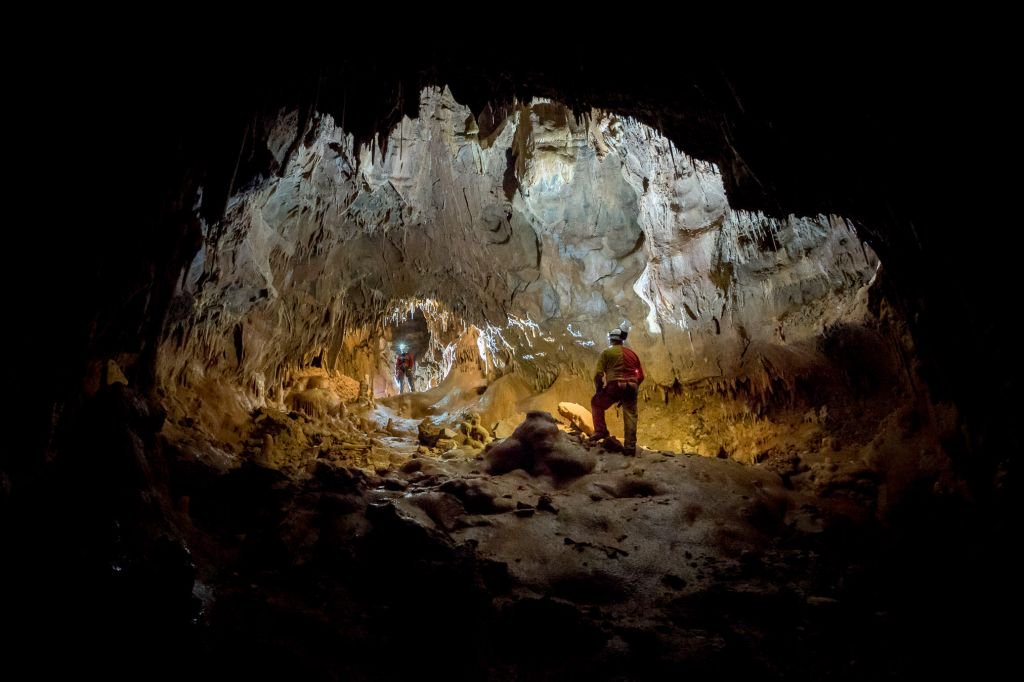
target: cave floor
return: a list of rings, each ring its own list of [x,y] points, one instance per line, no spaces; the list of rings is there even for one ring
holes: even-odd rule
[[[460,679],[663,679],[667,675],[757,674],[789,679],[860,679],[902,676],[920,667],[924,652],[963,629],[952,615],[928,601],[931,591],[964,562],[948,560],[952,538],[934,533],[908,538],[916,518],[896,527],[879,519],[887,484],[863,457],[844,459],[828,452],[774,456],[756,464],[641,448],[635,458],[580,442],[597,461],[593,472],[565,482],[517,471],[488,476],[480,450],[419,451],[414,435],[419,418],[385,404],[360,418],[376,432],[354,445],[348,431],[331,444],[287,450],[286,437],[275,440],[277,467],[255,458],[223,473],[189,469],[189,521],[203,607],[201,621],[213,665],[262,672],[275,669],[316,679],[407,679],[412,675],[440,673]]]

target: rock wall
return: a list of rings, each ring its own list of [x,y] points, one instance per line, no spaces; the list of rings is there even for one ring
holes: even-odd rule
[[[168,391],[213,379],[235,385],[256,401],[281,401],[296,369],[313,363],[354,377],[387,376],[392,359],[387,328],[410,306],[432,306],[434,328],[477,329],[481,356],[493,376],[515,370],[542,389],[565,369],[587,375],[609,329],[625,318],[635,323],[629,342],[640,352],[652,381],[666,388],[700,382],[744,382],[764,390],[779,376],[794,375],[823,361],[816,342],[827,326],[863,318],[856,294],[873,276],[879,263],[848,222],[836,217],[771,219],[730,209],[717,168],[694,160],[642,123],[594,110],[578,118],[560,103],[536,100],[481,123],[445,89],[427,89],[421,94],[418,118],[403,118],[388,138],[354,150],[353,141],[330,116],[312,116],[303,125],[295,112],[281,112],[262,141],[282,175],[262,178],[233,194],[224,220],[204,227],[204,245],[182,277],[159,353],[158,375]]]

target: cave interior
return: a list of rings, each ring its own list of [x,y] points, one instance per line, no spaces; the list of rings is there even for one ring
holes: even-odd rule
[[[1017,239],[989,173],[1008,136],[999,78],[945,52],[924,59],[798,54],[752,59],[700,58],[665,48],[535,55],[505,49],[449,50],[434,46],[417,50],[358,50],[307,65],[199,55],[152,62],[142,78],[106,63],[65,74],[79,103],[88,170],[70,181],[88,188],[74,220],[28,230],[27,248],[47,255],[20,319],[26,346],[16,369],[19,437],[0,458],[0,501],[9,661],[24,657],[42,677],[67,669],[124,677],[359,679],[736,679],[917,679],[934,674],[994,675],[1008,662],[1018,597],[1017,370],[1006,321]],[[623,410],[607,412],[612,439],[591,443],[594,368],[612,329],[623,324],[643,365],[636,456],[622,453]],[[400,393],[393,368],[400,343],[416,355],[416,391]]]

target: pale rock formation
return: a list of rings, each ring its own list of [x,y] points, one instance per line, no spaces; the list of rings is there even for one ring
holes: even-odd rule
[[[566,402],[561,402],[558,406],[558,413],[569,421],[572,426],[589,436],[594,433],[593,418],[590,410],[576,403]]]

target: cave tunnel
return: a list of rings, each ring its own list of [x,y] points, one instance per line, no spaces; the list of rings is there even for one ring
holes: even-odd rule
[[[29,345],[15,445],[5,448],[0,475],[4,585],[10,662],[24,656],[42,676],[70,669],[126,678],[473,679],[916,679],[933,674],[994,675],[1009,659],[1018,590],[1015,405],[1019,380],[1000,318],[1014,275],[971,230],[984,219],[949,208],[950,168],[975,168],[991,151],[982,138],[1002,125],[996,102],[981,121],[970,105],[943,97],[949,64],[818,57],[692,65],[669,51],[599,64],[569,51],[556,61],[484,50],[473,59],[436,49],[338,58],[314,69],[188,59],[154,67],[145,80],[110,78],[108,110],[96,111],[97,146],[122,139],[133,154],[102,158],[105,207],[86,228],[54,228],[48,277],[34,287],[24,321]],[[623,451],[623,409],[608,409],[609,439],[592,439],[595,366],[617,327],[643,364],[636,454]],[[414,351],[415,391],[399,392],[394,363],[402,345]],[[983,222],[995,241],[1006,221]]]

